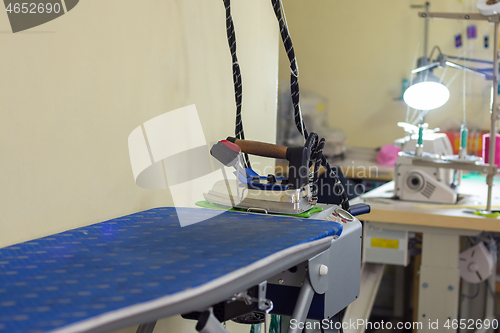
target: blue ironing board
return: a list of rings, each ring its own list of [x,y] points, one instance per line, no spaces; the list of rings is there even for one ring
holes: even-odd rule
[[[287,268],[328,248],[328,236],[339,236],[342,231],[342,224],[330,221],[237,212],[223,212],[199,208],[176,208],[188,211],[194,217],[201,215],[207,220],[181,229],[174,207],[153,209],[0,249],[0,332],[16,333],[39,332],[71,332],[80,331],[103,332],[189,311],[197,310],[223,300],[235,293],[258,283]]]

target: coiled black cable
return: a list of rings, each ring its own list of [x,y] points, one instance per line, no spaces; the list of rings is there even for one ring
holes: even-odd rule
[[[309,169],[314,164],[314,173],[312,185],[313,187],[312,195],[317,198],[319,173],[319,165],[323,166],[326,170],[326,174],[334,180],[333,193],[341,198],[340,205],[343,209],[349,212],[350,211],[350,207],[346,191],[340,180],[336,170],[332,169],[327,159],[323,154],[323,150],[325,142],[324,138],[319,139],[317,134],[312,132],[308,138],[305,145],[310,151]],[[338,188],[339,189],[338,193],[334,190]]]
[[[311,160],[313,161],[314,165],[313,186],[313,198],[317,199],[318,197],[318,185],[317,185],[319,178],[319,171],[321,163],[321,158],[325,143],[325,139],[323,137],[319,142],[317,148],[313,153],[312,151]]]

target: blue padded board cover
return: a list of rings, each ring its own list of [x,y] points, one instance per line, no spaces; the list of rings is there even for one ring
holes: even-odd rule
[[[44,332],[134,304],[151,300],[201,285],[277,252],[298,244],[341,233],[342,225],[334,222],[272,215],[264,215],[236,212],[223,212],[206,209],[176,208],[190,211],[193,217],[202,214],[208,220],[181,228],[174,208],[157,208],[0,249],[0,332],[16,333]]]

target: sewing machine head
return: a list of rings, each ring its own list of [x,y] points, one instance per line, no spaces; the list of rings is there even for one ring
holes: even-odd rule
[[[402,200],[455,204],[457,200],[457,193],[453,182],[455,170],[429,166],[414,165],[419,161],[429,161],[442,160],[439,155],[424,153],[420,156],[416,156],[413,152],[401,152],[396,163],[394,172],[395,186],[395,196]]]
[[[423,152],[434,154],[441,156],[453,154],[453,149],[450,141],[448,137],[445,133],[437,133],[440,128],[428,129],[427,124],[423,124],[424,128],[422,132],[423,146]],[[419,135],[419,128],[411,124],[400,122],[399,121],[398,126],[403,128],[407,134],[407,136],[398,139],[394,141],[394,146],[399,147],[404,152],[413,152],[417,144]]]

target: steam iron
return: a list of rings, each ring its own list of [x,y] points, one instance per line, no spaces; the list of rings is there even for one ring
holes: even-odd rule
[[[247,211],[297,215],[312,209],[316,205],[317,199],[314,189],[314,176],[317,175],[318,164],[313,175],[310,171],[311,161],[311,150],[306,141],[305,147],[287,147],[247,140],[241,140],[229,137],[225,140],[220,141],[212,147],[210,151],[211,155],[225,166],[234,168],[234,178],[217,181],[211,190],[203,195],[208,202],[218,205],[243,209]],[[244,168],[242,164],[242,153],[266,157],[285,159],[289,161],[289,169],[288,178],[277,177],[273,175],[261,176],[250,168]]]

